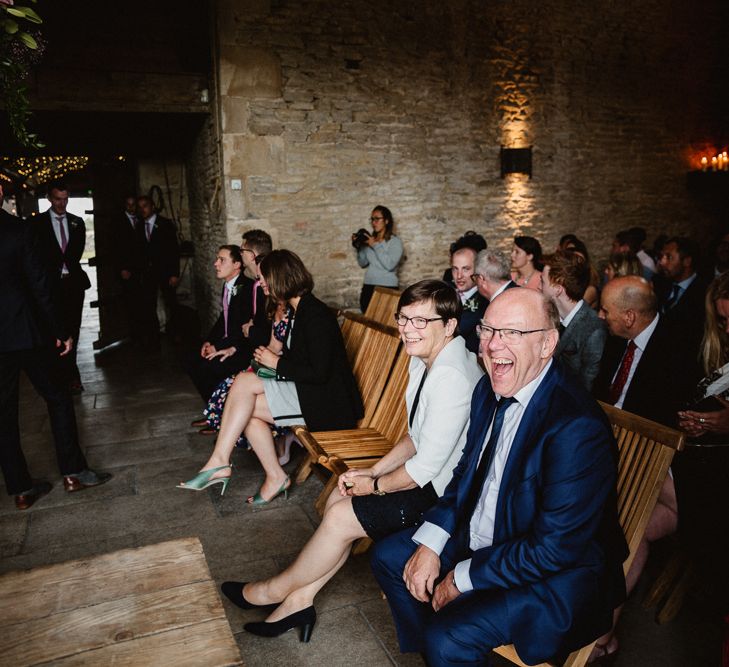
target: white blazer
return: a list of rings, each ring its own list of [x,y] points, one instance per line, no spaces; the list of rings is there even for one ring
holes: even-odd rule
[[[459,460],[466,441],[472,393],[483,374],[475,354],[466,349],[464,340],[460,335],[452,339],[437,356],[424,382],[417,407],[409,433],[416,449],[415,455],[405,463],[405,469],[413,480],[421,487],[431,481],[439,497],[452,477],[452,472]],[[425,361],[413,356],[410,361],[409,380],[405,395],[407,412],[409,418],[414,399],[426,368]]]

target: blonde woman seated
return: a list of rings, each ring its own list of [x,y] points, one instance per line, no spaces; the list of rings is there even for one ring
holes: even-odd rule
[[[435,503],[449,481],[465,442],[472,393],[482,374],[474,354],[466,350],[464,339],[455,333],[462,306],[455,290],[441,281],[425,280],[406,288],[399,301],[396,320],[405,349],[410,356],[409,379],[405,397],[409,431],[373,468],[348,471],[340,476],[338,488],[329,496],[322,523],[292,565],[274,578],[254,583],[224,582],[222,592],[240,608],[266,607],[273,610],[265,621],[245,624],[246,631],[263,636],[277,636],[294,627],[302,628],[302,641],[308,641],[316,619],[313,598],[346,561],[352,541],[367,536],[376,541],[402,529],[420,524],[424,513]]]

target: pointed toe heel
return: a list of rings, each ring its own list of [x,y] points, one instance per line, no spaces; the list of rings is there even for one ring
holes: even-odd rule
[[[245,624],[244,628],[247,632],[263,637],[277,637],[286,632],[294,628],[301,629],[300,642],[307,643],[310,641],[316,621],[316,612],[314,607],[310,606],[275,622],[253,622]]]
[[[221,585],[221,591],[230,601],[241,609],[246,610],[255,609],[272,610],[276,608],[279,603],[265,604],[261,605],[249,602],[243,595],[243,589],[248,582],[225,581]]]

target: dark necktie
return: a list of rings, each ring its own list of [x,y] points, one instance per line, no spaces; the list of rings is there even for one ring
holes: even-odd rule
[[[498,401],[489,439],[487,444],[483,451],[482,455],[471,485],[462,516],[465,521],[470,522],[472,516],[482,492],[482,488],[492,461],[499,437],[502,429],[505,413],[508,407],[517,400],[513,397],[503,397]]]
[[[674,283],[668,299],[667,300],[664,305],[662,311],[664,314],[674,307],[678,301],[681,292],[681,288],[679,284]]]
[[[617,402],[621,395],[628,378],[629,373],[633,362],[636,345],[633,340],[629,340],[620,367],[610,388],[608,402],[613,405]]]

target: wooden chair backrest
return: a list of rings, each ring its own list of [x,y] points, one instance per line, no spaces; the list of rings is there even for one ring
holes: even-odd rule
[[[395,327],[390,327],[374,322],[358,321],[355,327],[364,329],[356,334],[360,339],[360,343],[352,363],[352,369],[364,406],[364,414],[357,426],[364,427],[369,426],[379,404],[401,343],[400,337]],[[351,316],[347,315],[345,321]]]
[[[375,286],[373,296],[364,314],[367,318],[390,326],[394,321],[394,316],[401,293],[397,289]]]
[[[617,489],[619,521],[624,533],[630,551],[623,567],[626,574],[632,563],[665,479],[675,452],[683,449],[685,437],[683,433],[602,402],[601,406],[610,421],[619,449]],[[564,663],[563,667],[585,667],[595,642],[571,654]],[[496,653],[518,665],[524,665],[511,645],[495,649]],[[547,667],[552,663],[543,663],[540,667]]]
[[[624,565],[625,573],[629,569],[659,495],[675,452],[683,449],[685,435],[681,432],[604,403],[600,404],[610,420],[619,449],[618,480],[617,484],[619,520],[631,553]]]
[[[386,385],[383,392],[369,426],[377,430],[394,445],[406,434],[408,428],[405,401],[405,392],[408,382],[410,357],[401,346]]]

